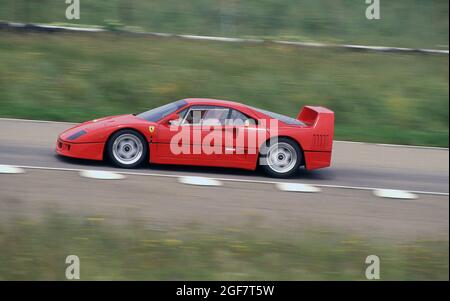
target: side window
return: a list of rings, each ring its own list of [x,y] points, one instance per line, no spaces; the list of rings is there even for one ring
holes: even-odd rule
[[[179,119],[177,122],[178,126],[179,124],[180,126],[183,121],[185,117],[189,110],[189,108],[186,108],[181,111],[179,113],[178,111]]]
[[[186,108],[184,109],[179,112],[178,113],[179,118],[176,120],[172,120],[170,121],[170,125],[174,125],[177,126],[181,125],[182,121],[184,120],[184,116],[185,116],[188,110],[188,108]]]
[[[178,116],[179,115],[181,119],[185,119],[184,118],[189,108],[186,108],[182,110],[183,111],[178,112]]]
[[[222,125],[224,124],[229,112],[229,109],[224,107],[208,106],[192,106],[185,117],[183,124],[186,125],[212,125],[210,126],[217,125]]]
[[[236,109],[231,109],[231,112],[230,117],[228,121],[228,125],[243,125],[247,122],[250,125],[255,125],[256,123],[256,121],[252,118],[251,118],[244,114],[239,111],[235,110]]]

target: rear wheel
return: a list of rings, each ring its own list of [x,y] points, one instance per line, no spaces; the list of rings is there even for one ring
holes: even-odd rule
[[[268,175],[275,177],[288,177],[294,175],[298,170],[303,159],[301,151],[297,143],[290,139],[286,138],[280,138],[276,139],[271,139],[267,144],[263,146],[260,156],[260,164]]]
[[[140,134],[135,131],[131,130],[122,130],[113,134],[107,143],[106,150],[108,157],[114,165],[124,168],[133,168],[138,166],[142,164],[144,160],[148,157],[148,145],[144,138]]]

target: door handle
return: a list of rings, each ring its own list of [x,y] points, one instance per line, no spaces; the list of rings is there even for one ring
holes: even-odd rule
[[[238,132],[238,128],[234,127],[232,128],[222,128],[222,131],[232,131],[234,136],[236,136]]]

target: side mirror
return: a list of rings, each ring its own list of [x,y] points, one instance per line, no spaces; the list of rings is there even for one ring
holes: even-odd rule
[[[180,116],[176,113],[172,113],[174,114],[169,115],[168,119],[166,120],[168,120],[168,124],[171,125],[178,125],[180,121]]]

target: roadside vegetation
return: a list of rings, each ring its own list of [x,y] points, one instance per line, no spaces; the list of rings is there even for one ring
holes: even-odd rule
[[[172,229],[155,228],[136,222],[125,225],[115,225],[100,217],[76,218],[59,214],[55,214],[36,220],[17,217],[3,221],[0,227],[0,280],[65,280],[65,260],[68,255],[77,255],[80,260],[81,280],[365,280],[366,256],[374,254],[380,258],[381,280],[448,280],[449,258],[448,240],[396,241],[373,241],[356,235],[316,230],[310,231],[302,229],[295,233],[274,233],[251,222],[246,228],[225,227],[221,229],[206,229],[200,225],[189,225]]]
[[[310,104],[327,106],[336,112],[336,139],[436,146],[448,146],[449,80],[448,56],[436,56],[404,54],[364,53],[338,50],[306,49],[270,44],[240,44],[132,36],[124,34],[25,34],[0,32],[0,116],[49,120],[82,121],[108,115],[138,112],[176,100],[188,97],[205,97],[234,100],[296,117],[302,105]]]
[[[435,48],[448,49],[448,14],[449,4],[447,0],[409,0],[381,1],[380,9],[381,20],[366,20],[365,10],[368,6],[365,1],[345,0],[217,0],[110,0],[106,1],[90,0],[80,0],[80,20],[68,21],[65,17],[65,12],[68,5],[62,0],[1,0],[0,20],[22,22],[56,23],[69,22],[77,26],[81,24],[95,25],[117,30],[131,27],[135,30],[189,34],[250,37],[338,43],[365,44],[406,47]]]

